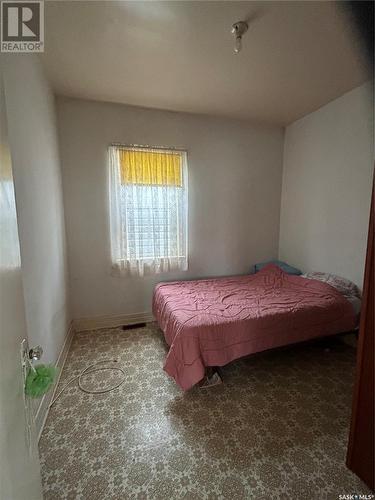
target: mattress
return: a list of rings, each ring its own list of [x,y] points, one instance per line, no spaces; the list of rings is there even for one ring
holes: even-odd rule
[[[284,273],[278,266],[270,264],[254,275],[241,276],[202,280],[161,283],[155,287],[153,299],[153,312],[169,346],[164,369],[183,390],[187,390],[200,381],[205,375],[205,368],[211,366],[222,366],[240,357],[273,348],[314,338],[352,330],[356,325],[356,316],[350,302],[334,288],[326,283]]]

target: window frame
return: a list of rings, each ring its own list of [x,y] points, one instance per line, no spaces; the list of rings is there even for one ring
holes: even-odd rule
[[[147,274],[156,274],[160,272],[186,272],[188,268],[189,242],[188,207],[189,206],[188,193],[188,151],[184,148],[168,146],[157,146],[133,144],[111,143],[108,147],[108,160],[110,157],[110,149],[118,150],[122,149],[160,153],[166,152],[181,153],[181,170],[183,197],[183,210],[184,238],[181,255],[173,256],[164,256],[152,257],[142,256],[135,259],[130,259],[127,255],[123,255],[114,259],[113,252],[113,241],[114,235],[112,231],[112,224],[111,219],[109,222],[112,269],[119,267],[119,268],[131,266],[132,263],[143,261],[147,268],[148,263],[150,267],[158,260],[175,259],[185,263],[180,267],[166,271],[161,271],[147,272]],[[109,217],[111,218],[112,209],[111,192],[115,181],[111,177],[111,166],[109,160],[109,166],[108,170],[109,176],[109,205]],[[118,182],[116,186],[118,190]]]

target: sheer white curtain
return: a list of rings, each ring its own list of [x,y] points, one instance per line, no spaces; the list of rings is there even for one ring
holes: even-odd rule
[[[110,221],[112,268],[115,275],[135,275],[140,276],[178,270],[187,270],[187,176],[186,153],[182,152],[182,186],[168,185],[149,185],[123,182],[121,174],[119,147],[111,146],[109,150],[110,184]]]

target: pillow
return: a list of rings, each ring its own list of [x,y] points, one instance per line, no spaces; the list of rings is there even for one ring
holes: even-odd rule
[[[273,260],[269,261],[255,264],[254,269],[255,273],[259,271],[264,267],[269,264],[274,264],[281,268],[282,270],[288,274],[295,275],[301,275],[302,271],[298,269],[293,267],[282,261],[276,260]]]
[[[354,297],[361,299],[361,292],[358,286],[349,280],[345,278],[330,273],[316,272],[310,272],[303,275],[302,277],[309,279],[315,279],[320,281],[325,282],[335,288],[343,295],[347,298]]]

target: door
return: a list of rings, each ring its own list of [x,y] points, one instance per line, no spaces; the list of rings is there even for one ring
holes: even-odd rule
[[[40,500],[42,496],[39,462],[35,435],[32,431],[33,423],[30,412],[25,411],[24,390],[20,350],[22,339],[27,339],[23,293],[20,255],[11,161],[8,144],[6,112],[3,80],[0,67],[0,338],[1,342],[0,349],[0,500]]]
[[[375,489],[375,468],[374,449],[375,445],[374,402],[374,306],[375,299],[374,282],[375,270],[374,266],[375,208],[375,172],[374,174],[369,229],[364,282],[357,357],[356,378],[353,399],[351,425],[347,458],[347,465],[354,472],[373,490]]]

